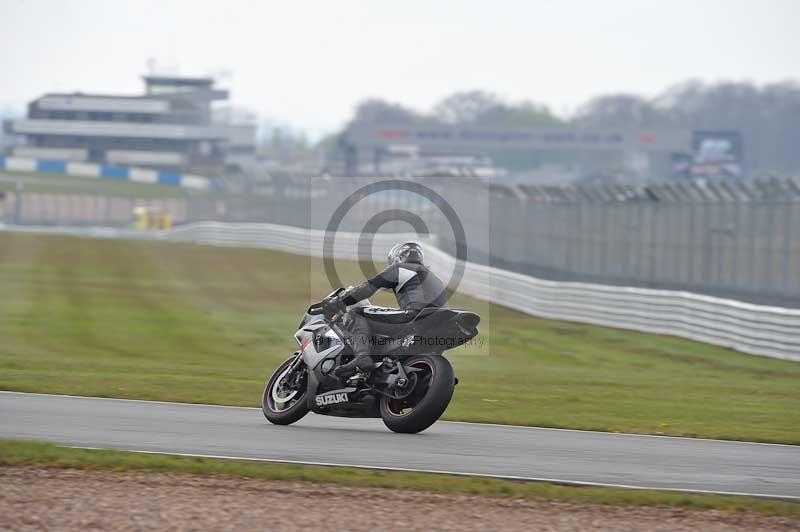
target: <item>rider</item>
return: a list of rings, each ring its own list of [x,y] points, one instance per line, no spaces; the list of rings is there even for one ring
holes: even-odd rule
[[[423,263],[423,251],[417,242],[401,242],[392,247],[387,258],[388,266],[384,271],[354,287],[349,288],[338,296],[326,298],[321,305],[328,315],[343,314],[343,328],[351,337],[344,339],[349,342],[355,357],[351,362],[342,365],[333,370],[337,377],[349,377],[357,372],[368,373],[373,366],[369,348],[371,334],[378,330],[386,332],[394,326],[406,324],[413,320],[421,310],[427,307],[447,307],[447,294],[443,283]],[[391,309],[376,307],[356,307],[346,311],[346,305],[352,305],[370,297],[380,289],[392,289],[398,301],[400,309]]]

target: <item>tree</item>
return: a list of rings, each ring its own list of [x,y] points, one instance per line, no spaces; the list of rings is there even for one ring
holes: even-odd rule
[[[708,84],[695,80],[690,80],[669,88],[656,98],[650,99],[634,94],[611,94],[595,97],[579,109],[569,123],[579,127],[615,130],[644,128],[648,129],[731,130],[741,132],[746,166],[752,173],[800,174],[800,101],[800,84],[791,81],[769,84],[761,87],[745,82],[723,82]],[[463,126],[509,127],[537,127],[564,123],[545,106],[529,102],[509,103],[491,92],[474,90],[455,93],[441,100],[427,115],[397,104],[375,99],[364,101],[357,108],[353,122],[410,125],[442,123]],[[498,161],[508,157],[495,156]]]
[[[561,120],[551,113],[548,107],[525,101],[515,105],[509,105],[503,104],[490,109],[477,118],[476,123],[481,125],[509,127],[532,127],[551,126],[563,124]]]
[[[433,114],[436,119],[445,123],[452,124],[474,124],[479,118],[492,110],[502,106],[502,101],[494,94],[478,90],[458,92],[441,100],[433,109]]]
[[[410,109],[401,105],[389,102],[379,99],[374,98],[363,101],[357,105],[353,122],[368,123],[413,124],[419,122],[424,119],[421,115]]]
[[[596,97],[580,108],[573,120],[576,125],[588,127],[605,128],[656,127],[667,125],[670,121],[668,115],[640,96],[631,94],[616,94]]]
[[[677,85],[667,90],[657,101],[663,102],[672,122],[691,129],[728,129],[738,131],[742,134],[744,146],[744,158],[750,171],[756,173],[791,173],[800,171],[800,152],[797,148],[800,143],[800,86],[795,82],[785,82],[769,84],[760,88],[752,83],[742,82],[724,82],[707,85],[694,81]]]
[[[271,159],[284,162],[294,162],[312,157],[312,148],[305,132],[299,130],[295,130],[288,126],[282,125],[277,125],[264,120],[262,132],[258,148],[258,153],[262,156]]]
[[[439,102],[433,109],[433,118],[445,123],[457,125],[476,125],[510,127],[534,127],[560,124],[560,120],[552,114],[548,107],[525,101],[516,104],[505,102],[496,95],[488,92],[476,90],[456,93]]]

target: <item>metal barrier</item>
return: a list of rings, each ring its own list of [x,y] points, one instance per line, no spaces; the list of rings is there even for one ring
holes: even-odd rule
[[[465,263],[464,275],[458,289],[461,293],[536,316],[682,337],[730,348],[745,353],[800,362],[800,310],[766,306],[684,292],[570,282],[549,281],[479,264]],[[107,238],[134,238],[196,243],[209,245],[263,248],[320,257],[326,232],[273,224],[197,222],[167,232],[149,233],[103,228],[30,227],[6,226],[0,230],[36,232]],[[357,260],[372,259],[359,252],[359,233],[338,232],[335,240],[334,257]],[[453,271],[457,260],[435,246],[436,240],[430,239],[425,260],[438,272]],[[374,241],[382,248],[408,235],[378,234]]]

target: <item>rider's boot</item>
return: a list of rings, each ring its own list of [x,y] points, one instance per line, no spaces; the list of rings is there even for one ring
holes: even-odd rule
[[[358,371],[367,375],[373,369],[374,365],[372,358],[368,355],[359,354],[355,356],[353,360],[340,366],[334,370],[334,374],[338,377],[343,378],[353,376]]]

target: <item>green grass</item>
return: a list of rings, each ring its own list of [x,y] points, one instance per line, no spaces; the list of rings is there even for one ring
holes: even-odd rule
[[[140,242],[111,241],[0,233],[0,389],[173,401],[258,406],[263,384],[270,373],[295,347],[291,337],[304,307],[329,291],[319,260],[270,251]],[[479,339],[486,344],[448,352],[461,381],[445,419],[800,444],[800,364],[740,354],[730,350],[676,338],[536,318],[458,296],[452,303],[478,311],[484,318]],[[357,282],[361,276],[356,265],[348,264],[339,269],[344,282]]]
[[[18,182],[22,182],[24,192],[68,193],[73,194],[83,194],[122,197],[132,197],[145,199],[152,198],[178,198],[185,197],[193,192],[184,188],[166,185],[133,182],[124,180],[102,179],[43,173],[17,172],[6,172],[0,171],[0,191],[16,191]]]
[[[469,494],[531,500],[562,500],[613,505],[654,505],[693,509],[715,509],[729,511],[749,511],[800,519],[800,503],[733,496],[691,494],[662,491],[567,486],[540,482],[521,482],[496,479],[435,474],[396,472],[358,469],[343,467],[329,467],[154,455],[129,452],[73,449],[44,443],[0,440],[0,466],[28,465],[99,470],[168,472],[203,475],[225,475],[269,480],[332,483],[361,487],[408,489],[442,493]]]

